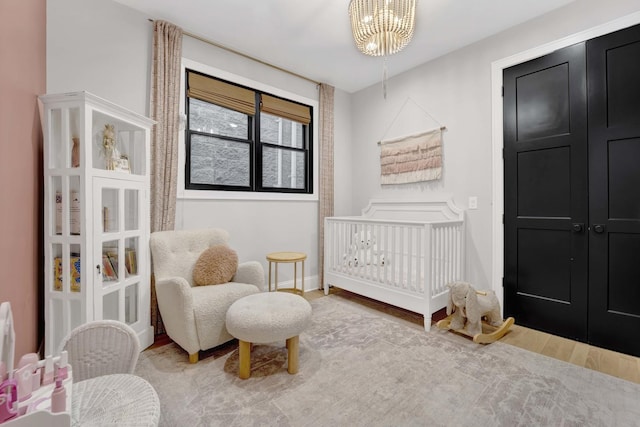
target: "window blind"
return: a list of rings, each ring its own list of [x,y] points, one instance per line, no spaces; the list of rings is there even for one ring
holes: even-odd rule
[[[255,92],[244,88],[194,73],[188,72],[188,85],[187,96],[218,105],[249,115],[255,115]]]
[[[261,96],[261,111],[267,113],[295,121],[307,125],[311,122],[311,113],[309,107],[285,100],[264,94]]]

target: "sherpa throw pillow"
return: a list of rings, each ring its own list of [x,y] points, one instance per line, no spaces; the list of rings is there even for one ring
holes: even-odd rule
[[[237,271],[238,263],[237,253],[226,245],[216,245],[205,250],[200,256],[195,264],[193,274],[193,281],[196,286],[212,285],[221,284],[229,282]]]

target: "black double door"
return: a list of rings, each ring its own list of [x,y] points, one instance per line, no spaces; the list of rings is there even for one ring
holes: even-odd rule
[[[518,324],[607,348],[640,356],[640,230],[640,25],[559,50],[548,55],[504,70],[504,176],[505,206],[504,229],[505,268],[504,275],[505,315],[514,316]]]

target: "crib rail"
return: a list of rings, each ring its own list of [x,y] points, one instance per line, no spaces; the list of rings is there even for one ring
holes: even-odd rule
[[[428,222],[396,220],[379,220],[360,217],[325,217],[325,276],[332,273],[361,279],[368,282],[404,293],[420,295],[425,299],[446,292],[445,285],[451,281],[463,279],[463,220],[449,220]]]

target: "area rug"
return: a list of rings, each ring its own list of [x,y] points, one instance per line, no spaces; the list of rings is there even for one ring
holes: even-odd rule
[[[189,364],[187,354],[173,343],[141,353],[136,372],[154,386],[161,400],[161,426],[168,426],[570,426],[640,426],[640,385],[497,342],[486,346],[476,344],[464,337],[434,328],[428,333],[418,325],[337,295],[330,295],[311,302],[313,309],[312,324],[300,337],[299,373],[292,375],[287,373],[285,342],[254,346],[251,357],[252,365],[251,377],[244,381],[237,377],[238,362],[237,343],[233,342],[202,355],[198,364]]]

